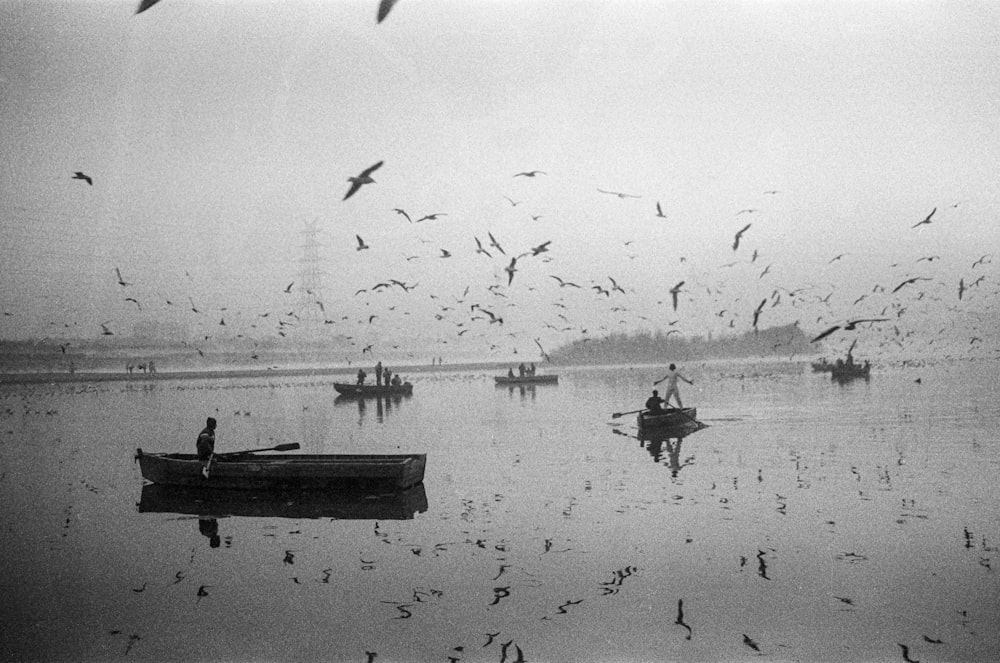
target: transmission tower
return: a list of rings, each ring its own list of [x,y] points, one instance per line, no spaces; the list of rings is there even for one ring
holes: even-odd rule
[[[297,291],[299,296],[297,310],[302,331],[308,336],[318,336],[328,315],[324,310],[325,305],[323,289],[324,272],[320,268],[320,262],[317,219],[306,224],[300,235],[304,236]]]

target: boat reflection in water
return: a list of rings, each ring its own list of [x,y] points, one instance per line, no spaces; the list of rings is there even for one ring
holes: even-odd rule
[[[694,462],[694,456],[690,455],[681,461],[682,442],[684,438],[700,430],[702,426],[692,425],[683,425],[674,427],[639,432],[640,446],[646,449],[656,463],[661,464],[666,453],[666,464],[670,469],[672,478],[677,478],[681,469]]]
[[[377,422],[382,423],[386,417],[391,415],[394,407],[398,407],[403,401],[412,398],[412,393],[396,393],[392,394],[363,397],[340,394],[334,400],[334,406],[354,403],[358,408],[359,426],[363,421],[368,411],[369,401],[374,399]]]
[[[370,520],[409,520],[429,507],[423,483],[401,492],[373,494],[361,491],[313,491],[291,492],[188,488],[167,485],[147,484],[142,487],[140,500],[137,506],[140,513],[170,513],[197,516],[199,520],[199,532],[208,538],[212,547],[219,547],[218,518],[253,517],[299,519]]]

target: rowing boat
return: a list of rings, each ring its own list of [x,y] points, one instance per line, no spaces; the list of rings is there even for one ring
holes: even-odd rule
[[[553,384],[558,382],[558,375],[553,374],[547,375],[521,376],[495,376],[494,378],[496,385],[520,385],[543,384]]]
[[[203,464],[195,454],[175,453],[146,453],[138,448],[136,456],[143,478],[152,483],[179,486],[247,490],[330,490],[347,489],[402,490],[422,483],[426,464],[426,454],[305,454],[271,455],[249,453],[231,456],[217,455],[213,458],[208,479],[202,474]]]
[[[212,489],[150,484],[142,486],[138,510],[142,513],[173,513],[206,517],[257,517],[303,519],[329,518],[339,520],[410,520],[417,513],[425,512],[428,506],[425,488],[422,484],[404,490],[374,494],[370,491],[273,491]]]
[[[661,429],[674,428],[694,425],[698,425],[696,408],[670,408],[658,414],[652,414],[646,411],[638,413],[637,422],[640,431],[654,429]]]
[[[413,386],[410,382],[405,382],[399,385],[375,385],[365,384],[361,385],[346,383],[334,383],[334,387],[337,392],[344,396],[362,397],[390,395],[408,395],[412,394]]]
[[[868,379],[870,376],[870,371],[871,367],[870,363],[866,362],[864,364],[852,363],[844,363],[839,365],[835,365],[830,370],[832,379],[842,381],[858,378]]]

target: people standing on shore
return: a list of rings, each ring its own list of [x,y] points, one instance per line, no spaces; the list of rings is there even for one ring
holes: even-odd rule
[[[667,390],[663,400],[665,404],[669,405],[670,398],[672,395],[676,398],[678,409],[683,407],[678,387],[678,380],[682,380],[691,385],[695,383],[678,372],[675,364],[671,363],[669,366],[669,373],[652,384],[655,386],[667,379]]]

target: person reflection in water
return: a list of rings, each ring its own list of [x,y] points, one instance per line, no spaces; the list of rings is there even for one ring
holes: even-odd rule
[[[209,544],[211,548],[219,548],[221,540],[218,531],[218,523],[215,518],[205,517],[199,517],[199,531],[201,534],[209,539]]]

